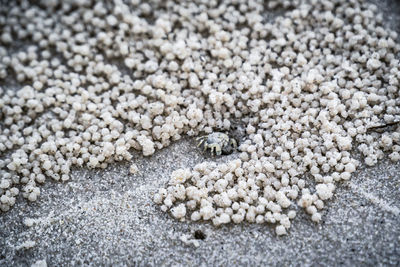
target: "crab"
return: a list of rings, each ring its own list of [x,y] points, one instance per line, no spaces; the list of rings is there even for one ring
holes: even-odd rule
[[[217,155],[221,155],[222,153],[227,154],[232,153],[233,149],[237,149],[237,143],[235,139],[231,138],[226,134],[221,132],[215,132],[207,135],[196,138],[197,141],[199,141],[198,146],[199,147],[203,145],[204,149],[205,150],[210,149],[212,155],[216,154]]]

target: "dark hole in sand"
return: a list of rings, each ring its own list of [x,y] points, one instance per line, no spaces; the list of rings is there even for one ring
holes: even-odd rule
[[[203,240],[207,237],[206,236],[201,230],[196,230],[194,233],[195,240],[196,239]]]

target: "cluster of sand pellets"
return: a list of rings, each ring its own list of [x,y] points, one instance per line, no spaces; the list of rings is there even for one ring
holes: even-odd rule
[[[278,235],[286,234],[298,206],[303,207],[315,222],[321,221],[321,211],[332,196],[338,182],[349,179],[362,162],[371,167],[386,155],[393,161],[400,160],[399,50],[396,32],[384,28],[381,15],[375,6],[361,0],[299,0],[265,1],[259,0],[131,1],[68,1],[44,0],[36,2],[24,0],[16,2],[11,1],[0,8],[0,210],[7,211],[14,205],[18,194],[34,202],[40,194],[40,186],[49,179],[69,181],[71,167],[104,168],[115,161],[134,161],[132,152],[136,150],[148,156],[185,136],[199,136],[215,132],[233,133],[235,124],[246,133],[238,143],[237,159],[217,165],[212,159],[188,169],[179,169],[172,173],[170,183],[154,195],[154,201],[179,220],[208,220],[217,225],[234,222],[274,223]]]

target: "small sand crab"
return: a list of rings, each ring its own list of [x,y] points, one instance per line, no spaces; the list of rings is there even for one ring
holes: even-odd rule
[[[216,154],[217,155],[221,155],[222,153],[227,154],[232,153],[233,150],[237,147],[237,143],[235,139],[229,137],[227,134],[219,132],[215,132],[201,137],[199,137],[195,140],[199,141],[198,145],[199,147],[203,144],[204,150],[210,149],[212,155]]]

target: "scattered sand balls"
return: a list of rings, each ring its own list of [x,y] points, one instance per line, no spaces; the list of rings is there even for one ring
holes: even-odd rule
[[[115,161],[132,161],[132,150],[140,151],[145,156],[150,156],[185,135],[194,136],[219,131],[242,132],[237,159],[224,163],[204,162],[191,168],[174,171],[166,188],[161,188],[154,196],[154,201],[178,219],[205,220],[217,225],[243,222],[276,224],[276,235],[286,234],[296,213],[295,206],[302,206],[315,222],[320,222],[325,201],[332,198],[336,183],[350,178],[360,164],[352,151],[359,151],[366,165],[373,166],[387,154],[392,161],[400,160],[399,56],[400,45],[396,43],[398,33],[384,28],[377,7],[360,0],[313,1],[309,0],[269,1],[265,7],[262,1],[230,1],[183,2],[178,4],[173,1],[127,1],[97,1],[93,5],[85,1],[44,1],[38,6],[24,0],[17,5],[12,1],[0,7],[1,34],[0,42],[0,209],[5,212],[12,207],[20,193],[30,201],[36,201],[40,195],[40,185],[51,179],[64,182],[69,181],[71,167],[104,168]],[[279,7],[286,11],[272,21],[266,21],[265,14]],[[133,162],[129,172],[137,173],[138,167]]]
[[[139,169],[137,165],[133,163],[133,164],[130,165],[129,172],[132,174],[137,174],[139,171]]]
[[[171,209],[171,214],[177,219],[181,219],[185,217],[186,213],[186,206],[183,204],[181,204]]]
[[[325,200],[329,199],[333,196],[333,192],[335,188],[335,185],[331,183],[327,183],[329,184],[320,184],[316,185],[316,191],[318,195],[321,200]]]
[[[279,225],[277,226],[276,227],[276,233],[278,236],[287,234],[286,229],[283,225]]]

